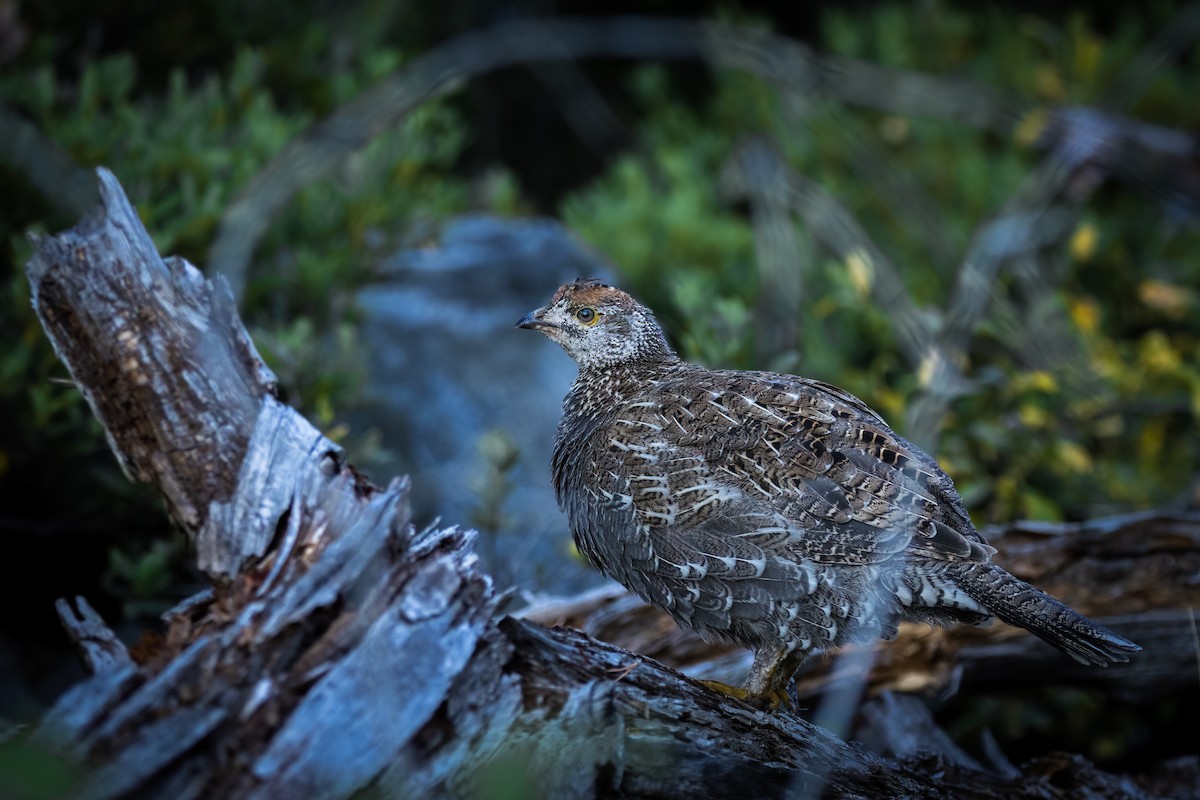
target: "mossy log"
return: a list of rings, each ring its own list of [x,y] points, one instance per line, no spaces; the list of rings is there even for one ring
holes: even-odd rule
[[[162,639],[132,656],[82,599],[59,605],[67,630],[79,644],[92,676],[64,694],[24,745],[48,749],[80,770],[77,797],[344,797],[363,792],[386,797],[491,796],[502,782],[548,797],[996,797],[1141,797],[1136,781],[1101,771],[1079,757],[1051,756],[1005,774],[985,771],[947,751],[932,734],[925,752],[889,758],[873,755],[788,712],[771,714],[725,699],[655,660],[573,631],[496,614],[500,598],[478,566],[469,531],[413,528],[408,515],[408,485],[402,478],[380,489],[355,472],[336,445],[274,396],[274,379],[257,355],[221,279],[210,282],[184,260],[160,258],[113,174],[100,170],[101,209],[65,234],[36,238],[29,273],[37,315],[104,428],[126,475],[157,488],[175,522],[187,533],[212,587],[168,614]]]

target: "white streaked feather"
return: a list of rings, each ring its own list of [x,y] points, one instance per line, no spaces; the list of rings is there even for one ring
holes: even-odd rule
[[[727,420],[732,424],[736,425],[740,422],[730,415],[726,407],[712,399],[706,401],[716,409],[718,414]]]
[[[660,432],[663,430],[663,426],[644,420],[638,420],[618,419],[616,424],[623,424],[629,426],[640,426],[648,428],[656,432]]]

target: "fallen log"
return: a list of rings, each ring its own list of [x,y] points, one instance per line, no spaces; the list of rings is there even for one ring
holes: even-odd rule
[[[1156,511],[1075,523],[1022,522],[984,533],[998,551],[994,559],[1015,575],[1051,593],[1115,631],[1140,642],[1147,654],[1110,670],[1092,669],[1060,656],[1052,647],[1025,631],[999,622],[989,627],[956,626],[944,629],[902,623],[899,637],[870,645],[872,669],[868,677],[852,663],[829,657],[813,660],[797,677],[798,698],[806,704],[847,683],[866,681],[868,694],[896,691],[946,695],[954,690],[991,691],[1033,684],[1065,684],[1103,687],[1126,698],[1156,699],[1197,687],[1196,607],[1200,607],[1200,511]],[[549,625],[570,625],[601,639],[657,659],[698,678],[737,683],[749,667],[750,653],[727,643],[706,641],[674,624],[667,614],[646,604],[613,583],[575,598],[541,598],[520,612],[521,617]]]
[[[986,772],[967,760],[897,746],[898,757],[875,756],[790,713],[769,714],[720,696],[655,660],[574,631],[495,614],[500,599],[477,564],[469,531],[412,527],[404,479],[378,488],[353,470],[336,446],[274,396],[274,379],[258,357],[221,279],[211,283],[182,259],[160,259],[114,175],[100,169],[101,209],[70,232],[36,239],[28,269],[37,315],[97,417],[127,475],[157,488],[175,522],[188,534],[213,587],[168,613],[162,640],[131,655],[83,600],[59,609],[93,676],[66,692],[21,746],[56,753],[76,774],[74,797],[344,797],[364,791],[391,797],[494,795],[498,786],[548,797],[863,797],[1064,797],[1085,790],[1093,797],[1141,797],[1136,781],[1100,771],[1080,757],[1050,756],[1018,773]]]

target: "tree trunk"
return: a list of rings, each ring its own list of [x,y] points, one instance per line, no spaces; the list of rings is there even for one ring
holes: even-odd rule
[[[182,259],[160,259],[114,176],[100,170],[101,210],[61,236],[37,237],[28,272],[42,325],[102,424],[127,475],[157,487],[174,519],[189,536],[214,587],[170,612],[161,646],[135,661],[81,597],[59,610],[93,675],[61,697],[25,746],[47,748],[81,771],[75,789],[79,797],[344,797],[364,790],[387,797],[492,796],[498,788],[550,797],[998,797],[1140,797],[1134,781],[1101,772],[1079,757],[1053,756],[1006,775],[982,771],[930,734],[930,755],[897,745],[903,757],[883,758],[853,747],[792,713],[766,713],[721,697],[660,663],[581,633],[496,614],[499,598],[477,565],[470,531],[414,529],[408,517],[408,482],[373,487],[344,462],[340,449],[274,396],[274,379],[254,350],[222,280],[211,283]],[[1106,673],[1113,678],[1158,662],[1152,648],[1140,658]],[[1195,519],[1186,526],[1194,556]]]

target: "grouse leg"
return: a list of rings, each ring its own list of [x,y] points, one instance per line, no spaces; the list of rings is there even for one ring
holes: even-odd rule
[[[718,693],[744,701],[759,707],[774,710],[782,706],[789,708],[794,706],[786,690],[796,670],[807,656],[807,651],[764,647],[756,651],[754,662],[742,687],[735,687],[716,681],[705,680],[700,682]]]

